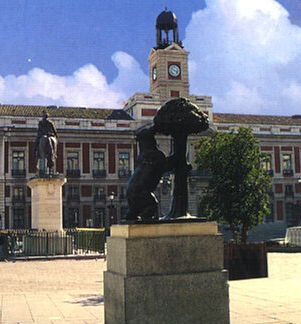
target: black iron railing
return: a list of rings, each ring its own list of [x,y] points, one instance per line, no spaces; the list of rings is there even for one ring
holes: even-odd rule
[[[93,169],[92,172],[94,178],[105,178],[106,176],[106,171],[105,169],[101,170],[97,169]]]
[[[100,201],[102,202],[106,201],[106,195],[104,194],[94,194],[94,201],[96,202]]]
[[[68,194],[67,196],[67,200],[72,201],[79,201],[80,199],[80,195],[78,194]]]
[[[283,172],[283,176],[288,177],[293,176],[293,170],[291,169],[284,169]]]
[[[15,203],[24,203],[25,201],[25,195],[13,195],[12,198],[12,202]]]
[[[119,169],[118,172],[118,177],[121,178],[129,178],[131,175],[131,170],[123,169]]]
[[[15,177],[25,177],[26,175],[26,170],[24,169],[12,169],[11,172],[12,176]]]
[[[44,256],[90,254],[92,253],[105,254],[105,242],[106,238],[104,229],[82,229],[76,228],[74,229],[70,229],[60,232],[54,232],[30,230],[4,230],[0,231],[0,251],[2,251],[2,257],[0,254],[0,259],[29,256]]]
[[[67,169],[66,172],[67,177],[74,178],[79,178],[80,176],[80,170],[78,169]]]

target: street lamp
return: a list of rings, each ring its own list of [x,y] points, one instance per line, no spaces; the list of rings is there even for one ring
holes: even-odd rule
[[[110,227],[112,223],[114,220],[114,213],[113,215],[114,204],[113,204],[115,197],[115,193],[113,192],[111,192],[108,197],[109,203],[108,210],[109,208],[109,214],[105,226],[106,224],[106,235],[110,235]]]
[[[113,208],[113,202],[115,198],[115,193],[113,192],[111,192],[110,196],[109,194],[110,207]]]

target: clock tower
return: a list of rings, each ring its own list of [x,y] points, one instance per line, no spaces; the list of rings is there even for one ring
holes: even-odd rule
[[[142,93],[138,92],[128,99],[123,109],[134,119],[140,122],[148,122],[153,119],[161,105],[167,101],[175,97],[185,97],[195,104],[212,120],[212,101],[210,96],[196,95],[189,94],[188,65],[188,57],[189,53],[185,50],[179,36],[177,19],[174,13],[166,10],[160,13],[156,20],[156,46],[151,49],[149,56],[149,71],[150,93]]]
[[[151,93],[159,95],[161,101],[165,101],[173,97],[189,97],[188,65],[187,62],[188,57],[188,53],[183,47],[182,43],[179,38],[177,18],[173,12],[165,10],[159,14],[156,20],[156,47],[152,48],[149,57],[149,69],[150,89]]]

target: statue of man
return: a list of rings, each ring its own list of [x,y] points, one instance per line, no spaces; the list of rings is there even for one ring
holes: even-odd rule
[[[38,167],[40,173],[46,173],[46,166],[45,162],[47,159],[47,166],[52,174],[53,173],[53,169],[56,156],[57,146],[57,141],[58,135],[54,123],[48,119],[49,115],[45,110],[41,121],[39,121],[37,135],[35,143],[35,153],[37,158],[39,162]]]

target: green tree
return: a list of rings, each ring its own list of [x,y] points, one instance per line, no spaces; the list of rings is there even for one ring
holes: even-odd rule
[[[257,139],[256,139],[249,128],[240,128],[237,133],[232,132],[228,134],[218,133],[213,138],[203,138],[198,142],[197,147],[196,162],[199,170],[208,170],[211,175],[207,189],[200,202],[201,209],[207,218],[213,220],[228,224],[233,234],[233,238],[237,241],[246,242],[249,229],[262,222],[264,216],[268,215],[270,211],[269,206],[269,197],[268,192],[271,187],[271,180],[266,171],[261,168],[261,162],[264,157],[261,153]]]

